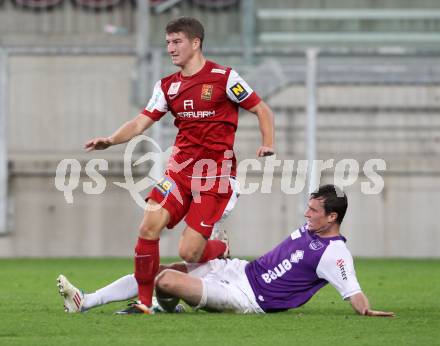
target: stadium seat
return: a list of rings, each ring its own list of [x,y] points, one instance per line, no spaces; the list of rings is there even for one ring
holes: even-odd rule
[[[63,0],[12,0],[15,5],[20,7],[32,9],[39,10],[52,8],[62,3]]]
[[[223,8],[228,7],[234,5],[238,3],[238,0],[193,0],[193,3],[197,5],[206,7],[215,8]]]
[[[72,0],[75,5],[80,6],[87,9],[100,10],[102,10],[109,9],[121,4],[124,0]]]

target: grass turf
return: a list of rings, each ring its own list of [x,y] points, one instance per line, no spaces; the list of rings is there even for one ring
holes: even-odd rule
[[[358,278],[373,307],[379,310],[394,311],[398,316],[392,319],[360,317],[355,314],[347,302],[342,301],[335,290],[328,286],[321,290],[309,303],[298,309],[276,314],[254,315],[217,314],[201,312],[194,312],[179,314],[158,314],[154,316],[117,316],[112,313],[124,306],[124,303],[115,303],[92,310],[85,314],[67,314],[63,312],[61,299],[56,290],[56,276],[62,272],[75,284],[87,291],[92,291],[127,273],[132,270],[132,259],[26,259],[0,260],[0,345],[129,345],[133,344],[154,345],[301,345],[440,345],[440,260],[389,260],[357,259],[356,264]]]

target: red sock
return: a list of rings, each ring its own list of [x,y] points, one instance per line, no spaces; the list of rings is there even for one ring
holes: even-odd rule
[[[198,262],[200,263],[204,263],[210,260],[218,258],[223,256],[226,250],[226,245],[223,241],[217,240],[208,240],[205,246],[204,252]]]
[[[154,280],[159,268],[159,264],[160,260],[159,255],[159,239],[153,240],[147,240],[139,237],[135,250],[135,275],[138,285],[139,300],[144,304],[148,306],[152,306],[152,296],[154,288]]]

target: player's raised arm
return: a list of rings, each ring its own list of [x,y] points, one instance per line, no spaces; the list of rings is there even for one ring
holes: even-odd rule
[[[262,138],[262,145],[258,148],[257,153],[257,157],[268,156],[274,154],[274,119],[272,111],[269,107],[264,101],[261,101],[255,106],[248,110],[257,115],[258,120],[261,134]]]
[[[388,312],[372,310],[371,311],[370,306],[368,300],[364,293],[360,292],[349,298],[351,305],[355,311],[359,314],[364,316],[383,317],[393,317],[396,315],[392,312]]]
[[[113,145],[124,143],[128,141],[134,137],[141,134],[153,124],[154,120],[147,116],[141,113],[131,120],[126,122],[109,137],[99,137],[92,139],[85,143],[85,147],[84,147],[87,151],[98,150],[103,150]]]

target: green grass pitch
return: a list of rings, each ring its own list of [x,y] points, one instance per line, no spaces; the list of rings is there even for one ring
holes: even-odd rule
[[[393,319],[360,317],[355,314],[347,302],[342,301],[336,291],[328,286],[323,289],[306,305],[298,309],[282,313],[262,315],[243,315],[196,312],[177,314],[157,314],[153,316],[117,316],[112,313],[124,306],[123,302],[115,303],[92,310],[84,314],[67,314],[63,312],[62,301],[56,290],[56,276],[62,272],[75,284],[87,291],[92,291],[132,270],[132,259],[99,258],[101,259],[0,259],[0,345],[203,345],[263,345],[267,346],[294,345],[440,345],[440,260],[391,260],[357,259],[356,264],[358,278],[373,307],[377,309],[393,311],[398,315]]]

